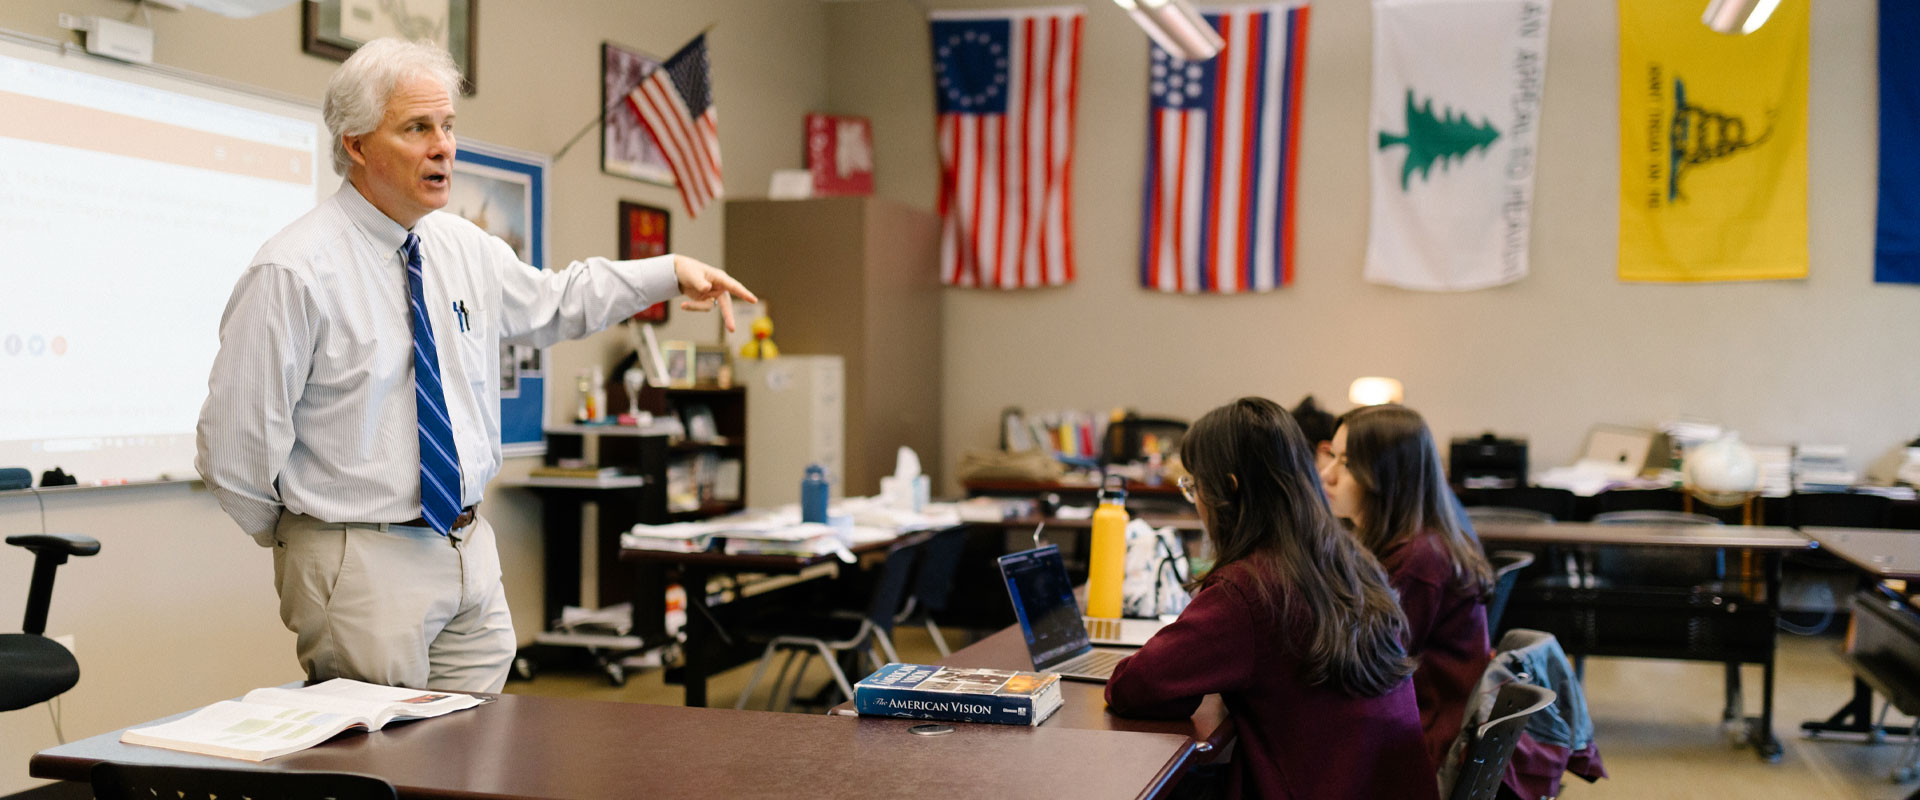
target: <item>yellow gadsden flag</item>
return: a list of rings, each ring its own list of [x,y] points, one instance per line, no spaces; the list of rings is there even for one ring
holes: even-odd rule
[[[1621,170],[1619,276],[1628,281],[1725,281],[1805,278],[1808,267],[1807,184],[1808,0],[1784,0],[1764,27],[1749,35],[1715,34],[1700,21],[1702,4],[1659,0],[1620,0]]]

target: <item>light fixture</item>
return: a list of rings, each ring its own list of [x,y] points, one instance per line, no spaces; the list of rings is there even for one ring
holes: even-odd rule
[[[1209,23],[1193,8],[1188,0],[1113,0],[1116,4],[1123,8],[1160,48],[1185,61],[1205,61],[1217,55],[1224,45],[1224,41]]]
[[[1703,23],[1716,32],[1724,34],[1750,34],[1764,25],[1781,0],[1710,0],[1702,18]]]
[[[1397,380],[1385,377],[1363,377],[1353,380],[1349,390],[1349,401],[1357,405],[1368,406],[1402,402],[1403,397],[1403,385]]]

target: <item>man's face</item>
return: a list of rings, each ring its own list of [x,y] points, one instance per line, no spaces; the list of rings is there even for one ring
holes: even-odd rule
[[[441,83],[423,75],[400,80],[389,98],[378,126],[366,135],[346,137],[348,153],[355,163],[349,175],[371,204],[408,229],[423,216],[448,204],[451,167],[456,150],[453,129],[454,110],[451,98]]]

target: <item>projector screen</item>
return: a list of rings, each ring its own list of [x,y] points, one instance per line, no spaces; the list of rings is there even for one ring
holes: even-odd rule
[[[36,473],[59,465],[83,484],[193,478],[194,430],[218,342],[218,322],[235,281],[264,241],[336,188],[318,108],[217,86],[188,77],[0,39],[0,292],[0,467],[24,466]]]

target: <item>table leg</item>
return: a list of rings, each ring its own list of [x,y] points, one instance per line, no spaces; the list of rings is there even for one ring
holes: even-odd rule
[[[1769,610],[1769,643],[1763,667],[1763,685],[1762,710],[1759,718],[1751,720],[1748,740],[1759,757],[1770,763],[1776,763],[1782,758],[1783,748],[1772,729],[1776,657],[1778,633],[1777,628],[1779,594],[1783,557],[1777,552],[1770,552],[1765,561],[1766,577],[1765,581],[1766,605]],[[1731,680],[1738,680],[1738,664],[1729,667]]]
[[[1808,737],[1823,737],[1835,734],[1864,737],[1868,741],[1876,743],[1883,741],[1887,735],[1904,736],[1912,734],[1910,726],[1879,726],[1874,723],[1872,711],[1872,690],[1865,682],[1856,677],[1853,681],[1853,693],[1851,698],[1826,720],[1803,722],[1800,727]]]
[[[679,578],[686,594],[687,617],[684,629],[686,634],[681,675],[684,691],[684,704],[689,707],[705,707],[707,703],[707,680],[712,671],[708,662],[723,633],[707,603],[706,590],[709,576],[704,570],[685,569]]]

